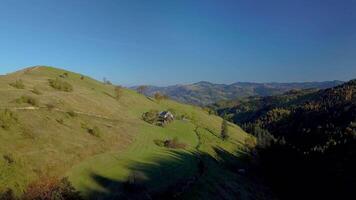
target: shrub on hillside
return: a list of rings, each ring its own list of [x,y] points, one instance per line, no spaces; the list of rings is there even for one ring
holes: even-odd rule
[[[64,124],[64,120],[62,119],[56,119],[57,123],[61,124],[62,126]]]
[[[25,95],[23,96],[22,96],[18,99],[16,99],[16,103],[24,103],[29,104],[33,106],[38,106],[39,104],[38,100],[36,98],[29,96]]]
[[[60,91],[70,92],[73,91],[73,86],[67,82],[64,81],[57,78],[58,79],[49,79],[49,85],[53,88]]]
[[[70,75],[66,72],[60,75],[59,76],[59,77],[64,78],[68,78],[69,76]]]
[[[100,137],[101,136],[101,132],[99,128],[100,127],[95,126],[91,127],[84,123],[82,123],[81,127],[86,130],[89,134],[96,137]]]
[[[9,164],[11,164],[15,162],[15,160],[12,154],[5,154],[4,156],[3,154],[3,159]]]
[[[42,93],[39,89],[35,88],[32,90],[32,94],[33,93],[37,95],[42,95]]]
[[[0,200],[18,200],[18,199],[15,195],[12,189],[7,188],[7,189],[0,190]]]
[[[112,85],[111,81],[107,80],[104,76],[103,81],[103,83],[107,85]]]
[[[169,98],[167,95],[159,93],[160,92],[156,92],[154,95],[154,97],[156,100],[156,101],[160,102],[161,100],[165,100]]]
[[[156,124],[158,122],[159,118],[159,112],[156,110],[151,110],[147,112],[142,115],[142,119],[147,122],[151,124]]]
[[[10,83],[9,85],[18,89],[24,89],[25,87],[25,86],[22,80],[20,78],[18,81],[17,79],[14,83]]]
[[[0,127],[6,130],[8,130],[12,125],[16,124],[18,120],[16,115],[11,111],[7,109],[5,110],[0,111]]]
[[[77,115],[77,113],[73,111],[68,111],[67,114],[71,117],[76,117]]]
[[[229,135],[228,130],[228,125],[227,120],[224,119],[222,122],[221,129],[221,138],[224,140],[228,139]]]
[[[96,137],[100,137],[101,136],[100,129],[96,126],[92,127],[94,128],[89,128],[87,129],[88,133]]]
[[[27,200],[78,200],[82,199],[79,192],[75,190],[75,189],[71,184],[67,178],[60,179],[56,178],[41,178],[35,182],[31,183],[24,192],[22,199]]]
[[[174,137],[176,138],[164,140],[154,140],[154,142],[157,146],[169,148],[176,149],[185,149],[186,145],[186,144],[179,142],[178,138]]]
[[[245,146],[250,150],[254,149],[256,147],[257,143],[256,138],[252,137],[253,136],[248,136],[247,138],[246,136],[244,143],[245,141]]]
[[[48,103],[47,105],[46,103],[46,108],[50,111],[54,110],[55,109],[55,105],[52,103]]]

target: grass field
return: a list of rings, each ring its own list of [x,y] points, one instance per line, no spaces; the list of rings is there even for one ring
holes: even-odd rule
[[[169,100],[157,101],[139,94],[131,90],[124,89],[119,99],[115,98],[114,86],[107,85],[82,75],[49,67],[34,67],[0,77],[0,113],[8,109],[14,114],[14,120],[4,119],[9,125],[8,129],[0,128],[0,189],[11,188],[19,195],[30,182],[45,176],[56,176],[61,177],[68,176],[73,185],[87,198],[121,196],[119,187],[132,176],[137,177],[145,186],[148,192],[156,192],[163,191],[168,187],[181,185],[188,181],[192,189],[187,192],[176,191],[186,198],[195,197],[205,198],[211,192],[224,189],[219,182],[233,181],[230,187],[237,187],[243,196],[247,197],[251,190],[243,187],[254,187],[249,181],[225,170],[217,161],[224,161],[222,153],[241,160],[245,156],[244,147],[245,138],[251,137],[234,124],[229,124],[229,139],[224,141],[219,137],[222,120],[219,116],[210,115],[201,108],[182,104]],[[178,115],[187,115],[188,119],[175,121],[164,127],[155,126],[146,122],[141,119],[142,114],[154,108],[159,111],[172,110]],[[176,137],[181,142],[187,145],[184,150],[174,150],[157,146],[153,141],[159,139],[172,139]],[[73,86],[73,92],[68,92],[57,90],[51,87],[48,80],[57,78],[64,81]],[[198,180],[190,181],[191,177],[196,176],[200,160],[204,161],[207,173]],[[14,101],[24,95],[35,99],[39,104],[34,106],[24,102]],[[101,134],[95,136],[88,133],[88,128],[97,127]],[[25,87],[20,89],[10,85],[20,79]],[[204,194],[197,188],[206,188]]]

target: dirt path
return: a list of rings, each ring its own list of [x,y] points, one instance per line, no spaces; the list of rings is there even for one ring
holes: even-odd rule
[[[195,133],[198,139],[198,142],[195,148],[199,153],[200,150],[199,149],[202,143],[201,141],[201,137],[198,131],[199,127],[200,126],[196,126],[195,130],[194,128],[194,133]]]

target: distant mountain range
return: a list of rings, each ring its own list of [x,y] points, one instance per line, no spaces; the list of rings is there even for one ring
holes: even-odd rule
[[[343,81],[339,81],[335,80],[336,81],[312,82],[279,83],[272,82],[270,83],[237,82],[232,84],[216,84],[204,81],[199,82],[191,84],[181,85],[176,85],[164,87],[151,86],[147,86],[147,88],[144,92],[145,94],[151,96],[155,94],[153,93],[159,92],[168,96],[173,99],[181,102],[186,103],[197,105],[205,105],[214,103],[218,101],[225,100],[230,100],[235,99],[240,97],[255,96],[267,96],[281,94],[287,91],[297,89],[306,89],[310,88],[323,89],[333,87],[339,85],[343,83]],[[139,87],[137,86],[131,88],[136,89]]]

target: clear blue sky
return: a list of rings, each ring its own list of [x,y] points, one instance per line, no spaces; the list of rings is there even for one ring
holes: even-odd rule
[[[239,81],[250,81],[265,82],[274,81],[283,82],[300,81],[347,80],[356,77],[356,0],[226,0],[209,1],[185,0],[140,1],[130,0],[2,0],[0,8],[0,74],[9,72],[32,65],[50,65],[87,74],[98,79],[106,77],[116,83],[125,85],[146,84],[164,85],[195,82],[203,80],[221,83],[229,83]]]

